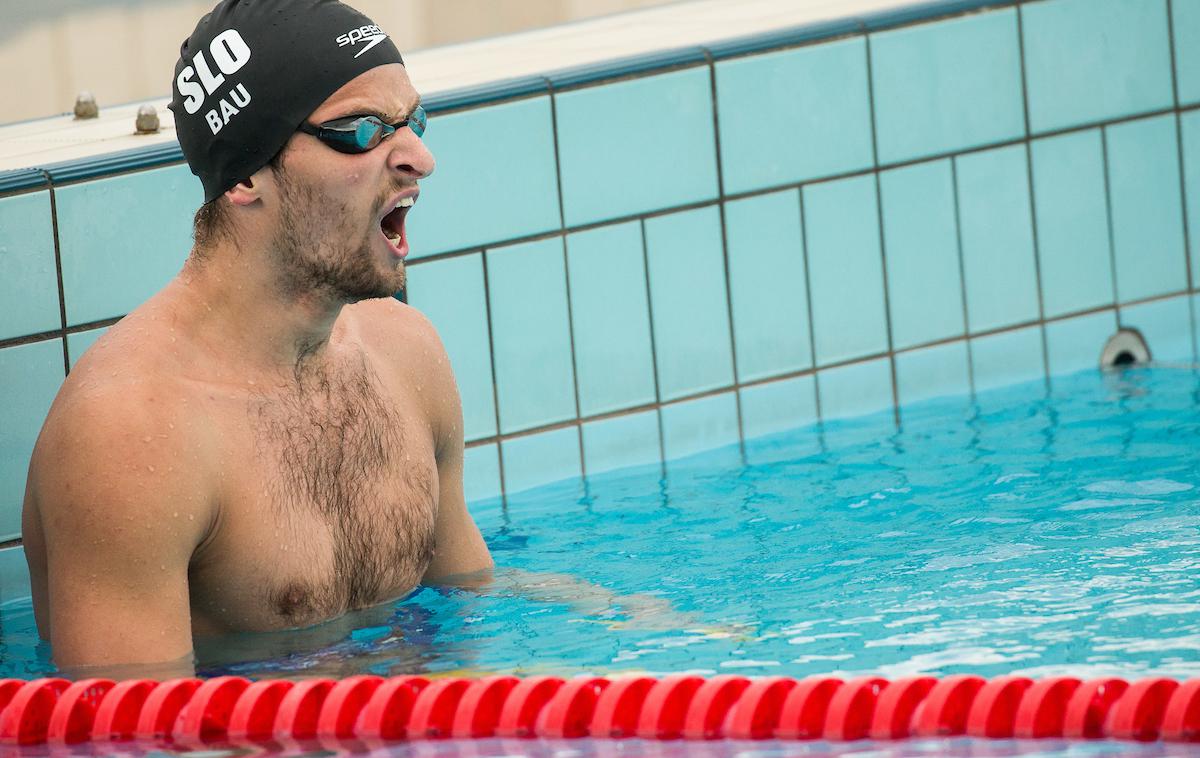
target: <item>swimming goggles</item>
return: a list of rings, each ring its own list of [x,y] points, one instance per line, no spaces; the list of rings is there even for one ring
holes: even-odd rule
[[[407,125],[418,138],[422,137],[427,127],[427,114],[421,106],[417,106],[408,118],[395,124],[387,124],[377,116],[351,116],[337,119],[314,126],[305,122],[298,127],[298,131],[314,136],[333,149],[343,153],[354,154],[364,153],[376,147],[386,138]]]

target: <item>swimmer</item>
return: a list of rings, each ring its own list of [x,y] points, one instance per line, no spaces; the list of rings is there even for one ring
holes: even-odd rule
[[[194,636],[304,627],[405,595],[420,583],[488,573],[493,560],[463,501],[463,414],[447,354],[429,320],[391,296],[405,287],[406,215],[419,209],[420,181],[434,172],[434,158],[423,142],[424,114],[399,52],[385,32],[361,14],[336,0],[222,0],[183,44],[175,72],[171,107],[184,156],[204,187],[204,203],[195,216],[195,243],[181,271],[165,288],[110,329],[79,361],[57,396],[35,447],[24,504],[23,533],[37,623],[61,669],[190,661]]]

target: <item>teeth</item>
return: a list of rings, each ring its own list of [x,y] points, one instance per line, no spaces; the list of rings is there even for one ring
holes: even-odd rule
[[[403,208],[412,207],[414,204],[414,199],[411,197],[401,199],[396,206],[398,208]]]

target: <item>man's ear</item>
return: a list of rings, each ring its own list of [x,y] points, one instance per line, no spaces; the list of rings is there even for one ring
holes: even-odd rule
[[[225,192],[225,196],[233,206],[248,206],[260,200],[262,184],[257,172],[255,175],[240,182]]]

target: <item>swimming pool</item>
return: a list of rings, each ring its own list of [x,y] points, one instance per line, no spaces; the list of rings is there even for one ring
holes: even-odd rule
[[[368,665],[435,672],[534,669],[533,658],[555,671],[698,669],[753,674],[928,670],[1194,676],[1195,612],[1189,597],[1156,597],[1136,570],[1154,568],[1187,586],[1192,480],[1120,467],[1122,445],[1175,445],[1090,414],[1120,402],[1147,425],[1159,423],[1143,396],[1187,416],[1192,368],[1113,379],[1062,376],[1096,367],[1103,342],[1120,328],[1138,330],[1158,365],[1195,365],[1200,213],[1200,12],[1182,0],[1048,0],[1014,3],[862,1],[817,9],[822,23],[760,31],[749,38],[694,37],[687,48],[616,60],[632,41],[606,27],[604,60],[543,76],[554,61],[505,81],[426,94],[433,120],[427,140],[442,161],[411,224],[410,302],[431,317],[448,348],[465,404],[467,493],[502,566],[582,576],[614,596],[594,591],[589,612],[570,610],[577,585],[470,597],[424,591],[393,609],[212,659],[204,670],[274,675],[344,672]],[[47,671],[46,651],[33,644],[17,522],[27,456],[51,398],[74,361],[107,327],[163,283],[181,262],[198,193],[167,131],[141,148],[113,156],[102,138],[67,161],[42,161],[87,127],[57,122],[0,129],[3,159],[43,138],[19,171],[0,173],[0,365],[0,574],[5,660],[24,676]],[[546,41],[536,36],[429,56],[430,65],[490,61]],[[770,605],[800,584],[824,589],[810,616]],[[738,13],[763,19],[799,4],[746,0]],[[548,547],[542,523],[565,535],[587,527],[595,538]],[[938,396],[975,397],[973,408],[921,403]],[[658,36],[686,32],[681,16],[665,21]],[[1133,513],[1155,526],[1147,533],[1119,522]],[[1041,583],[1018,577],[1054,559]],[[705,2],[661,10],[693,17]],[[1000,471],[1011,456],[1032,470]],[[739,592],[755,578],[764,598]],[[940,530],[920,538],[921,518]],[[872,560],[888,573],[863,577]],[[636,114],[613,129],[612,113]]]

